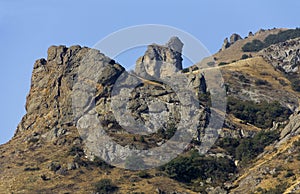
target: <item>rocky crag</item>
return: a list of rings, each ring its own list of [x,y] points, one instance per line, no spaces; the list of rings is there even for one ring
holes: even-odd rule
[[[182,51],[183,43],[175,36],[165,45],[150,45],[144,55],[137,60],[135,72],[129,73],[118,63],[97,50],[79,46],[50,46],[47,59],[40,59],[35,62],[32,75],[31,87],[26,104],[26,114],[20,123],[12,140],[0,147],[0,193],[101,193],[103,188],[111,188],[110,192],[129,193],[247,193],[251,192],[262,193],[266,192],[295,193],[299,192],[299,146],[299,93],[292,84],[299,79],[299,39],[288,40],[271,46],[259,52],[243,53],[241,47],[254,39],[262,39],[269,34],[276,34],[284,29],[276,29],[250,33],[248,37],[243,39],[237,34],[232,35],[223,50],[213,56],[216,62],[207,69],[205,73],[196,65],[186,71],[182,69]],[[121,158],[127,167],[139,163],[138,168],[153,163],[137,157],[131,160],[127,153],[128,149],[147,150],[160,146],[171,140],[179,129],[185,129],[192,137],[180,156],[170,163],[157,168],[144,171],[132,171],[111,166],[107,161],[118,166],[117,158]],[[214,114],[217,118],[226,113],[211,107],[211,96],[215,93],[208,84],[209,69],[222,72],[228,97],[227,114],[222,129],[216,134],[209,134],[212,139],[217,135],[219,139],[206,154],[200,155],[193,151],[201,149],[209,139],[204,135],[208,129],[208,122]],[[115,145],[106,143],[108,137],[124,148],[117,150]],[[185,119],[194,124],[189,126],[181,125]],[[251,57],[241,59],[244,53]],[[223,59],[226,63],[218,66]],[[99,152],[99,146],[105,148]],[[181,88],[174,83],[180,83]]]

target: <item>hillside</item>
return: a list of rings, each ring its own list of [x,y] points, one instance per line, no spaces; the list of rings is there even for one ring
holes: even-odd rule
[[[175,36],[165,45],[149,45],[146,52],[137,61],[135,72],[126,72],[124,67],[97,50],[79,46],[50,46],[47,59],[39,59],[34,63],[30,91],[27,97],[26,112],[16,130],[14,137],[7,143],[0,146],[0,193],[175,193],[219,193],[300,193],[300,114],[299,107],[300,39],[295,37],[263,47],[259,51],[243,52],[244,46],[256,39],[264,42],[271,34],[274,41],[285,35],[288,29],[274,29],[260,31],[243,39],[235,34],[220,51],[212,56],[215,60],[214,64],[203,70],[196,64],[187,70],[182,70],[182,59],[181,52],[184,44]],[[208,84],[210,74],[218,76],[212,72],[221,72],[224,82],[222,86]],[[223,89],[226,96],[226,107],[213,106],[213,97],[224,103],[225,97],[222,92],[215,93],[214,87]]]

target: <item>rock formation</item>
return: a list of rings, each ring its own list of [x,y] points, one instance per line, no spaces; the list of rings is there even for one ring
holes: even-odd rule
[[[6,144],[0,146],[0,193],[97,193],[94,186],[104,178],[108,178],[120,188],[119,193],[141,192],[150,193],[194,193],[186,188],[191,188],[198,192],[217,193],[240,193],[257,192],[264,189],[283,184],[285,193],[299,193],[300,123],[299,101],[299,93],[291,90],[291,85],[285,75],[295,74],[294,80],[299,78],[299,38],[270,46],[260,53],[264,58],[258,56],[219,67],[211,60],[207,59],[191,67],[189,71],[182,71],[182,50],[183,44],[177,37],[173,37],[164,45],[151,44],[144,55],[137,60],[135,73],[129,73],[119,64],[97,50],[79,46],[50,46],[47,59],[39,59],[34,63],[30,91],[27,97],[26,114],[20,123],[12,140]],[[276,105],[290,107],[292,114],[288,120],[271,120],[272,128],[260,128],[247,119],[246,111],[263,111],[260,102],[265,106],[266,101],[270,102],[279,101]],[[232,97],[230,111],[223,124],[221,116],[224,112],[210,106],[226,100],[225,96],[220,95],[213,87],[219,84],[222,77],[211,72],[215,70],[221,70],[224,78],[227,94]],[[146,166],[150,168],[153,161],[159,165],[172,159],[168,154],[174,152],[179,145],[186,152],[178,157],[171,165],[140,172],[126,170],[108,165],[105,161],[119,167],[126,167],[128,161],[134,163],[136,170]],[[267,145],[256,150],[251,150],[252,140],[260,132],[271,132],[269,136],[260,136],[259,143],[275,136]],[[223,50],[242,38],[236,34],[224,40]],[[237,154],[242,152],[251,155],[244,166],[242,158],[237,158]],[[200,155],[190,150],[195,148],[201,151],[202,147],[211,148],[206,154]],[[187,144],[180,145],[173,139],[174,135],[176,140],[188,137]],[[152,151],[157,148],[165,146],[169,141],[171,146],[160,152]],[[146,150],[150,150],[147,154],[148,160],[140,156]],[[194,177],[180,176],[186,172],[191,173]],[[232,57],[232,53],[228,54],[231,48],[222,54]],[[190,180],[188,184],[181,182],[181,178]],[[215,143],[213,147],[208,146],[211,142]],[[176,179],[173,175],[178,175],[180,179]],[[209,67],[202,71],[201,67]],[[124,166],[118,165],[125,161]],[[185,132],[177,134],[178,130]],[[134,155],[134,160],[128,160]],[[220,138],[215,144],[216,137]],[[209,121],[215,117],[214,122]],[[258,150],[260,155],[255,155]],[[270,115],[274,113],[265,112]]]
[[[229,41],[228,38],[225,38],[222,46],[221,51],[223,51],[228,48],[236,42],[236,41],[241,40],[242,40],[242,37],[239,35],[235,33],[231,35]]]
[[[142,77],[146,77],[148,75],[152,76],[156,78],[161,78],[165,77],[170,76],[176,72],[182,70],[182,59],[181,55],[183,44],[178,37],[172,37],[166,45],[157,45],[155,44],[149,45],[147,50],[144,55],[137,60],[135,70],[136,74]]]
[[[261,51],[262,56],[270,63],[276,68],[281,70],[285,72],[286,73],[295,73],[299,72],[300,66],[300,38],[296,38],[296,39],[289,40],[287,41],[272,45],[265,49]]]
[[[237,41],[242,39],[243,38],[239,35],[235,33],[231,35],[230,38],[230,43],[231,45],[235,43]]]
[[[225,38],[222,46],[221,51],[223,51],[227,48],[230,47],[230,42],[229,44],[228,38]]]

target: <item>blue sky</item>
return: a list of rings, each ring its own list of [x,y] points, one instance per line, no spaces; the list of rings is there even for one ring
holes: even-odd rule
[[[68,0],[51,0],[47,1],[35,0],[0,0],[0,46],[1,65],[0,88],[1,92],[0,103],[1,107],[0,112],[0,144],[9,140],[12,136],[25,111],[24,104],[29,90],[32,67],[35,60],[46,57],[47,48],[51,45],[73,45],[77,44],[90,47],[109,34],[117,30],[134,25],[147,24],[158,24],[169,25],[186,31],[198,38],[208,49],[212,54],[220,48],[225,37],[233,33],[238,33],[243,36],[247,35],[249,31],[255,32],[261,28],[286,27],[291,28],[300,27],[299,11],[300,5],[299,0],[271,1],[254,0],[250,1],[232,0],[202,0],[175,1],[165,0],[153,0],[149,1],[137,0],[120,1],[114,0],[105,1],[97,0],[88,0],[79,2]]]

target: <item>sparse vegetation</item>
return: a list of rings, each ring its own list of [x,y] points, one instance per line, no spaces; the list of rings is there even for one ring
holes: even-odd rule
[[[69,155],[73,156],[77,156],[76,155],[80,156],[84,155],[84,150],[80,147],[76,145],[75,145],[71,147],[69,151]]]
[[[298,28],[294,29],[292,29],[280,32],[277,34],[273,34],[269,35],[265,38],[263,42],[259,40],[256,39],[251,42],[246,43],[242,48],[243,51],[246,52],[256,52],[261,50],[273,44],[274,44],[286,41],[290,39],[292,39],[300,37],[300,29]]]
[[[228,97],[227,109],[228,113],[232,114],[236,117],[249,123],[261,128],[267,128],[272,127],[273,123],[273,121],[280,122],[287,120],[291,113],[291,112],[288,108],[284,107],[278,102],[271,102],[269,103],[265,101],[258,103],[251,101],[243,101],[232,97]]]
[[[207,157],[199,155],[198,151],[191,151],[185,156],[180,156],[176,158],[164,166],[160,167],[160,170],[166,172],[169,177],[181,182],[188,183],[196,179],[205,180],[210,177],[214,183],[220,183],[225,181],[229,179],[229,174],[235,172],[236,168],[232,160],[225,158],[220,157],[220,158],[211,157]]]
[[[139,172],[138,173],[137,175],[141,178],[150,178],[151,176],[147,171],[143,170]]]
[[[277,34],[273,34],[266,37],[264,41],[266,45],[267,46],[281,42],[283,42],[287,40],[292,39],[299,37],[300,37],[300,29],[298,28],[294,29],[290,29],[285,31],[280,32]]]
[[[287,183],[282,183],[284,184],[277,185],[275,188],[267,189],[258,188],[257,191],[258,192],[261,194],[281,194],[285,192],[283,191],[285,191],[287,187]]]
[[[239,144],[236,148],[235,153],[235,158],[239,160],[244,164],[248,163],[257,156],[264,151],[264,148],[279,138],[279,133],[276,131],[260,131],[260,132],[256,134],[253,138],[250,138],[242,139]]]
[[[117,190],[117,186],[113,184],[111,180],[109,179],[103,179],[101,180],[96,183],[95,182],[94,188],[95,186],[95,192],[99,193],[100,194],[106,194],[113,193]]]
[[[242,48],[243,51],[246,52],[256,52],[262,50],[264,47],[265,49],[265,44],[261,41],[256,39],[251,42],[246,43]]]
[[[226,150],[229,154],[235,158],[235,159],[240,160],[242,165],[248,163],[257,156],[261,153],[263,152],[264,148],[272,143],[279,138],[279,132],[275,131],[261,131],[258,133],[252,138],[239,139],[226,137],[218,141],[217,146],[218,146]]]

